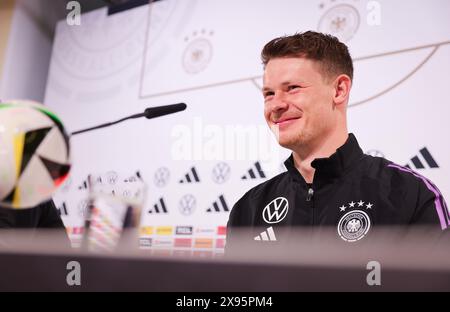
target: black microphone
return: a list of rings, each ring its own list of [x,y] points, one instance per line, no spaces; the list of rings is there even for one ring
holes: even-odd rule
[[[154,107],[145,109],[144,113],[146,118],[149,119],[158,117],[174,113],[185,110],[187,106],[185,103],[180,103],[176,104],[169,105]]]
[[[187,106],[184,102],[175,104],[160,106],[148,108],[142,113],[135,114],[121,119],[114,122],[107,123],[81,130],[75,131],[70,134],[73,136],[82,133],[87,132],[106,127],[117,124],[126,120],[130,119],[134,119],[142,117],[146,117],[148,119],[156,118],[162,116],[174,113],[185,110]]]

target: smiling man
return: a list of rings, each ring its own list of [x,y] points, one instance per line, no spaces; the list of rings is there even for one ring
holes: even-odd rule
[[[347,47],[335,37],[315,32],[308,32],[277,38],[264,45],[262,59],[265,68],[263,93],[265,105],[264,113],[267,123],[277,137],[280,145],[291,150],[292,154],[285,162],[287,171],[251,189],[236,203],[231,212],[228,224],[227,251],[234,240],[235,228],[248,227],[253,230],[248,238],[261,243],[280,240],[282,229],[292,226],[330,226],[335,228],[336,238],[348,242],[356,242],[371,234],[372,226],[389,225],[432,224],[443,230],[450,226],[449,212],[441,194],[431,181],[407,168],[395,164],[383,158],[370,156],[363,153],[354,135],[348,133],[346,112],[353,78],[353,63]]]

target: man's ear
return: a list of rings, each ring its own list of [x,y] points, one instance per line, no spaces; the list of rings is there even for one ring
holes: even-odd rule
[[[333,101],[336,106],[338,106],[347,103],[349,96],[350,91],[352,84],[352,82],[349,76],[344,74],[340,74],[335,80],[333,86],[334,84],[334,92]]]

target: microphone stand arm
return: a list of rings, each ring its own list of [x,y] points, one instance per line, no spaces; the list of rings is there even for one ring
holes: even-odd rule
[[[71,133],[71,136],[74,136],[83,133],[110,126],[120,123],[127,120],[132,119],[138,118],[146,116],[146,115],[145,111],[144,113],[140,113],[129,116],[113,122],[106,123],[96,126],[80,130],[75,131]]]

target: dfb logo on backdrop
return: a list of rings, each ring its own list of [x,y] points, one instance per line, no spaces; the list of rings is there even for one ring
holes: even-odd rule
[[[348,42],[353,38],[360,28],[361,20],[361,15],[366,16],[365,22],[369,26],[377,26],[381,25],[381,4],[377,1],[368,1],[366,5],[365,9],[358,9],[353,3],[341,3],[334,5],[332,0],[331,3],[332,7],[329,7],[321,1],[319,8],[325,11],[319,20],[318,31],[328,33],[337,37],[344,42]]]

